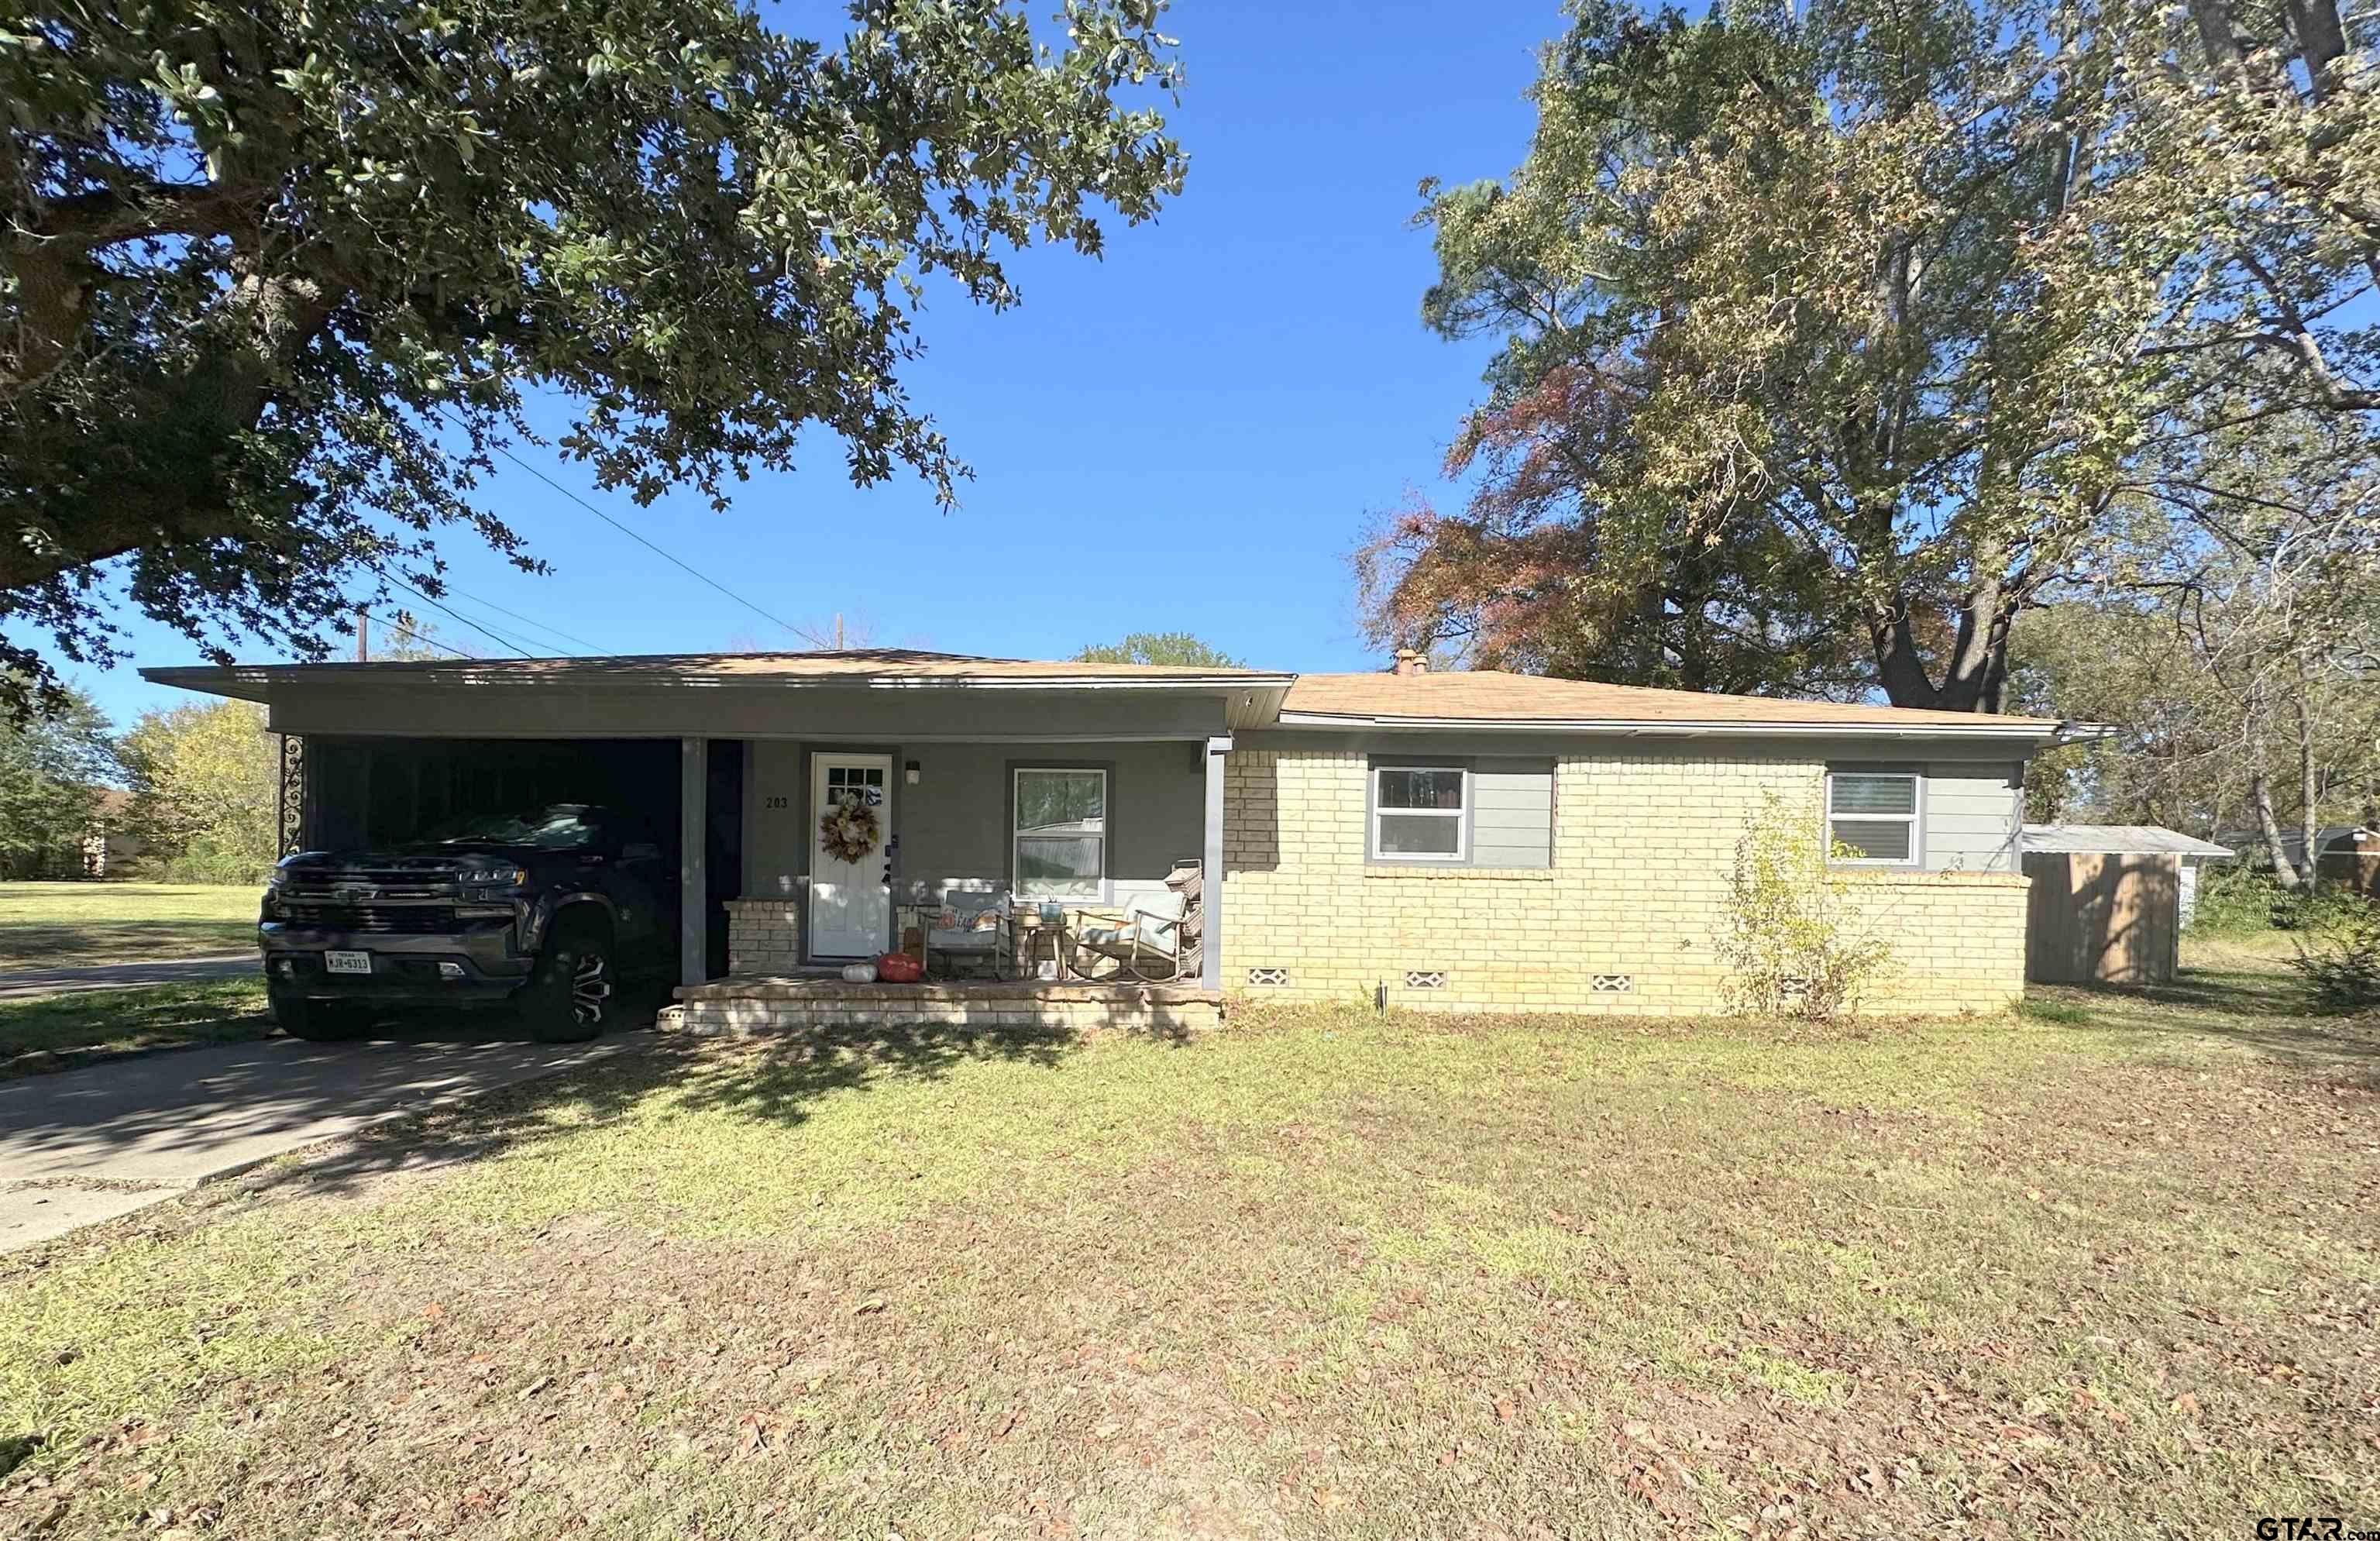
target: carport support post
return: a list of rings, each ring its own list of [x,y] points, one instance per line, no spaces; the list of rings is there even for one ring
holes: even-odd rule
[[[680,892],[680,982],[695,986],[708,981],[707,942],[708,904],[706,866],[707,834],[705,799],[708,772],[708,740],[691,735],[681,739]]]
[[[1206,742],[1201,892],[1202,924],[1202,988],[1219,991],[1222,987],[1224,767],[1234,742],[1229,735],[1209,736]]]

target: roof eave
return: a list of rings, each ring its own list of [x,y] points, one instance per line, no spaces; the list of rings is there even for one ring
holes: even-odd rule
[[[673,688],[733,687],[861,690],[1185,691],[1207,693],[1240,690],[1286,692],[1295,676],[1282,673],[1225,673],[1152,677],[1125,675],[929,676],[859,674],[802,675],[692,671],[644,673],[626,675],[562,670],[533,677],[502,667],[444,662],[412,666],[354,664],[142,668],[139,673],[149,683],[259,701],[266,700],[273,686],[370,684],[377,688],[397,684],[548,685],[562,683]]]
[[[1734,736],[1844,736],[1896,739],[1939,738],[2047,741],[2055,737],[2058,724],[2041,721],[1979,718],[1974,722],[1905,724],[1888,722],[1670,721],[1633,719],[1554,719],[1425,717],[1282,711],[1278,724],[1285,728],[1328,728],[1386,732],[1483,731],[1667,737]]]

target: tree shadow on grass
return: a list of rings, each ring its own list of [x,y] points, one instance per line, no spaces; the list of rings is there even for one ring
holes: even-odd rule
[[[254,919],[140,919],[0,924],[0,973],[206,956],[254,953],[256,930]]]
[[[821,1097],[891,1081],[939,1080],[970,1062],[1005,1061],[1054,1070],[1083,1046],[1083,1035],[1068,1028],[1028,1025],[989,1027],[913,1022],[840,1025],[775,1039],[755,1039],[750,1052],[731,1059],[733,1049],[722,1051],[719,1070],[686,1086],[678,1100],[686,1108],[796,1124],[808,1120],[809,1107]]]
[[[845,1025],[784,1036],[702,1039],[649,1033],[624,1039],[606,1056],[562,1074],[480,1094],[467,1101],[362,1131],[331,1147],[253,1174],[241,1184],[248,1193],[274,1195],[347,1193],[376,1178],[487,1159],[619,1121],[658,1096],[686,1111],[723,1113],[796,1128],[822,1098],[889,1083],[940,1079],[969,1063],[1002,1061],[1057,1070],[1085,1041],[1074,1030],[1020,1025],[998,1027],[892,1023]]]
[[[2171,982],[2147,986],[2089,985],[2064,987],[2056,995],[2087,1003],[2089,1024],[2095,1028],[2217,1040],[2294,1068],[2325,1074],[2346,1073],[2362,1084],[2380,1086],[2380,1013],[2328,1011],[2313,1006],[2295,977],[2268,968],[2186,968]]]

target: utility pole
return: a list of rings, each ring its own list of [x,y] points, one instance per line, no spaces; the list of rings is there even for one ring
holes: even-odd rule
[[[369,662],[369,612],[367,607],[359,605],[356,611],[357,662]]]
[[[834,617],[834,649],[839,652],[844,649],[844,635],[843,614],[839,611]]]

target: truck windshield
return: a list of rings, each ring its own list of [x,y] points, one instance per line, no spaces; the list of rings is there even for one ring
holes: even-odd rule
[[[451,819],[433,828],[425,838],[425,843],[449,845],[492,845],[550,850],[579,848],[596,843],[602,831],[599,811],[589,805],[557,804],[521,813],[468,815]]]

